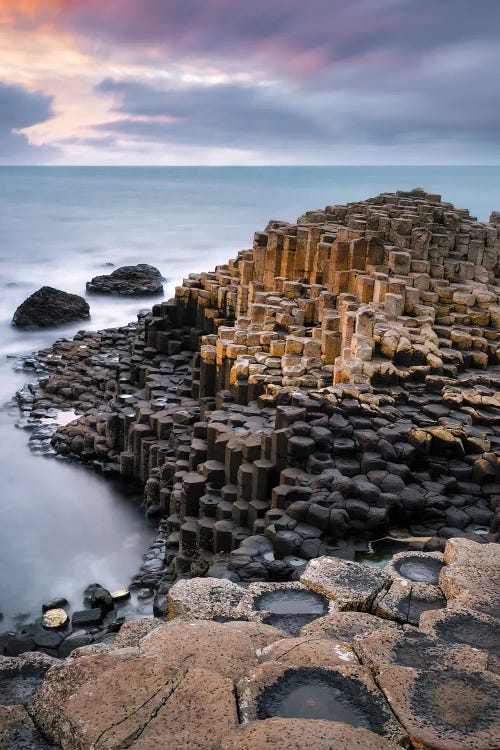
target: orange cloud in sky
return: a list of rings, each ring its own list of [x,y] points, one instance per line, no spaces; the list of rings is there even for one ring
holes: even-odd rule
[[[75,5],[75,0],[2,0],[0,7],[0,23],[8,25],[16,25],[27,21],[32,22],[38,19],[43,19],[53,17],[70,7]]]

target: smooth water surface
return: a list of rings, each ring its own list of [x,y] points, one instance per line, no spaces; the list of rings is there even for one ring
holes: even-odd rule
[[[287,615],[308,614],[320,616],[326,613],[328,609],[328,602],[325,597],[319,595],[311,591],[305,591],[298,589],[278,589],[278,590],[262,594],[255,602],[255,609],[268,611],[274,614],[283,615]]]
[[[327,669],[314,667],[308,668],[288,669],[272,684],[266,686],[261,692],[258,698],[258,719],[276,717],[335,721],[347,723],[351,726],[377,730],[382,722],[379,709],[372,701],[368,690],[362,684]]]
[[[416,556],[398,561],[395,566],[400,575],[409,580],[416,582],[421,582],[436,585],[438,584],[440,571],[444,566],[443,562],[435,558],[430,557],[426,559],[421,556]]]
[[[293,220],[306,210],[369,197],[380,192],[421,186],[469,209],[483,221],[493,209],[500,209],[500,168],[391,167],[387,168],[32,168],[0,167],[0,404],[8,404],[27,377],[13,371],[8,355],[20,355],[50,345],[56,337],[72,335],[83,326],[94,329],[127,323],[150,301],[90,296],[92,320],[60,329],[31,332],[16,331],[9,325],[15,307],[44,283],[83,295],[87,279],[107,271],[103,264],[154,263],[167,278],[166,295],[171,296],[177,283],[190,272],[208,270],[251,245],[254,231],[263,229],[270,218]],[[85,585],[95,579],[110,587],[123,586],[140,564],[140,557],[153,533],[138,508],[111,483],[77,466],[32,456],[26,447],[27,435],[14,427],[15,415],[10,405],[0,410],[0,610],[6,615],[0,629],[10,626],[15,612],[39,612],[40,602],[55,594],[77,599]]]

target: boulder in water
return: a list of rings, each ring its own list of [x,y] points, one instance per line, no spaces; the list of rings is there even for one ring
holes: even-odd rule
[[[48,286],[44,286],[35,292],[20,305],[15,312],[12,322],[15,327],[49,327],[69,323],[81,319],[90,318],[90,309],[88,304],[82,297],[59,290]]]
[[[86,286],[88,293],[95,293],[128,296],[139,296],[158,295],[163,294],[162,276],[158,269],[148,264],[139,264],[134,266],[127,266],[121,267],[109,274],[94,277]]]

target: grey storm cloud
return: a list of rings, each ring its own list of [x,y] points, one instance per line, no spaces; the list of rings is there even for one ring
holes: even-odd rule
[[[496,148],[500,141],[500,117],[495,96],[496,72],[500,63],[500,54],[492,48],[492,58],[483,78],[487,96],[476,85],[477,50],[473,47],[464,49],[440,61],[443,69],[440,78],[435,78],[433,61],[425,68],[416,69],[410,73],[397,70],[385,76],[381,86],[377,71],[367,71],[363,67],[351,68],[347,76],[340,70],[317,78],[314,86],[285,88],[277,84],[268,86],[228,84],[224,85],[158,88],[140,81],[105,79],[97,87],[97,91],[113,97],[117,120],[97,126],[95,130],[133,139],[189,145],[287,151],[298,149],[327,154],[335,147],[362,145],[382,146],[455,142],[467,149],[471,143],[486,149]],[[461,68],[461,87],[456,87],[457,65]]]
[[[231,147],[260,147],[264,144],[276,145],[293,142],[302,144],[321,142],[329,135],[326,129],[307,114],[297,111],[283,99],[275,99],[267,87],[234,84],[180,88],[159,89],[138,81],[122,82],[107,78],[96,87],[98,92],[116,95],[120,102],[114,109],[121,117],[114,122],[101,124],[100,129],[157,141],[172,141],[183,144]]]
[[[104,80],[97,90],[114,98],[117,121],[97,126],[96,130],[145,141],[258,149],[261,153],[302,149],[305,155],[326,153],[346,145],[386,146],[452,143],[465,152],[487,154],[498,145],[500,130],[497,72],[500,68],[500,48],[495,37],[500,24],[500,1],[477,0],[473,9],[469,0],[321,0],[255,0],[251,3],[231,0],[173,0],[167,4],[158,0],[143,0],[140,13],[132,14],[132,0],[124,0],[110,27],[106,8],[90,17],[87,5],[74,12],[73,23],[146,50],[149,42],[160,59],[204,58],[215,61],[224,58],[227,69],[252,69],[252,61],[265,59],[268,85],[244,84],[160,88],[141,80]]]
[[[57,150],[51,147],[31,145],[24,134],[17,132],[21,129],[29,127],[48,120],[53,116],[52,109],[52,97],[39,92],[29,92],[20,86],[0,82],[0,159],[2,163],[35,163],[53,157]]]
[[[118,14],[114,2],[103,3],[99,0],[86,0],[86,3],[70,2],[60,21],[82,32],[123,42],[154,45],[158,48],[168,50],[168,54],[230,59],[235,66],[245,65],[245,58],[263,57],[281,67],[294,67],[295,57],[310,52],[319,53],[323,65],[372,54],[377,51],[395,50],[400,53],[399,65],[411,64],[415,58],[443,45],[460,43],[467,39],[497,42],[500,19],[500,3],[496,0],[405,0],[254,0],[168,0],[141,0],[140,8],[136,0],[120,0]]]

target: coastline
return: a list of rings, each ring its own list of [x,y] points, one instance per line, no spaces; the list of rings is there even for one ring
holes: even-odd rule
[[[295,225],[274,221],[255,235],[254,246],[212,272],[189,275],[171,301],[158,303],[136,323],[60,340],[25,363],[47,373],[17,395],[21,408],[34,428],[32,448],[81,462],[143,490],[146,515],[159,520],[158,535],[141,574],[130,585],[154,596],[154,616],[128,621],[115,615],[69,650],[0,658],[0,682],[9,681],[9,705],[0,706],[0,725],[15,744],[21,733],[34,747],[91,748],[163,747],[166,736],[176,750],[262,750],[266,747],[364,747],[378,750],[401,747],[498,747],[498,580],[500,385],[499,225],[482,225],[438,196],[416,189],[304,214]],[[390,535],[409,544],[378,568],[353,558],[374,540]],[[114,610],[111,594],[95,584],[88,593],[89,613]],[[56,428],[43,421],[59,412],[77,416]],[[47,640],[65,644],[57,624],[46,626]]]
[[[166,615],[168,590],[179,577],[208,574],[238,582],[297,580],[310,559],[326,554],[352,560],[373,541],[392,532],[423,540],[409,543],[413,549],[443,550],[446,537],[464,534],[479,541],[494,540],[495,471],[489,459],[500,441],[495,390],[500,371],[495,359],[499,336],[488,326],[480,347],[463,356],[467,328],[436,320],[428,302],[442,294],[463,323],[466,304],[473,305],[476,326],[495,310],[487,269],[478,265],[475,303],[457,282],[432,273],[432,232],[441,243],[440,252],[445,264],[455,263],[447,236],[455,236],[459,223],[487,239],[489,231],[462,211],[418,190],[303,215],[296,226],[277,221],[255,235],[254,247],[210,273],[190,274],[171,301],[159,303],[126,327],[77,334],[72,341],[60,340],[28,363],[47,370],[48,375],[19,395],[22,408],[43,415],[46,408],[73,410],[79,417],[47,435],[56,454],[77,459],[144,491],[145,513],[161,520],[145,570],[133,578],[130,585],[154,590],[154,613]],[[410,228],[413,205],[443,220],[438,229]],[[401,248],[385,250],[380,236],[397,230]],[[375,278],[386,299],[370,308]],[[400,304],[406,315],[414,329],[401,328],[396,310]],[[413,287],[401,294],[411,262]],[[498,259],[494,237],[486,247]],[[388,207],[396,217],[388,222],[383,213]],[[433,328],[436,324],[445,345],[440,344]],[[310,287],[295,275],[308,274]]]

